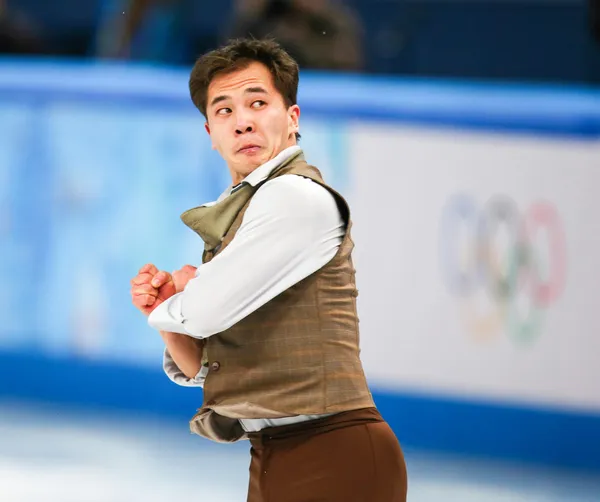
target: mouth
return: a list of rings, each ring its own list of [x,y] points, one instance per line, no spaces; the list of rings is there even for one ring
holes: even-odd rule
[[[246,154],[252,154],[257,152],[262,148],[258,145],[254,144],[249,144],[245,145],[237,151],[237,153]]]

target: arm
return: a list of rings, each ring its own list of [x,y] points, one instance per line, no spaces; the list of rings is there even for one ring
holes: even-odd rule
[[[189,281],[183,291],[173,296],[156,308],[148,318],[149,325],[156,329],[189,335],[196,338],[206,338],[229,328],[293,285],[320,269],[334,257],[345,234],[345,225],[332,195],[324,188],[308,179],[299,176],[285,175],[267,182],[259,189],[250,202],[239,230],[229,246],[209,262],[198,267],[195,277]]]
[[[163,368],[168,377],[176,384],[184,386],[204,386],[205,373],[202,368],[203,356],[203,342],[185,335],[164,331],[159,331],[165,344],[163,360]],[[158,306],[178,291],[182,290],[185,284],[195,271],[195,267],[187,266],[172,274],[161,272],[152,264],[147,264],[140,269],[137,275],[131,281],[131,287],[132,302],[146,317]]]
[[[199,340],[188,336],[170,332],[160,331],[160,334],[166,346],[165,359],[165,366],[170,366],[168,359],[170,358],[175,366],[171,368],[168,373],[173,377],[178,370],[189,379],[196,379],[201,369],[203,353],[203,343]],[[165,370],[169,369],[165,367]]]

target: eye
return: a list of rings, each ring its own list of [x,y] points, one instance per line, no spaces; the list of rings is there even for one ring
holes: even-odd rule
[[[267,103],[261,100],[257,100],[252,103],[251,107],[257,109],[255,108],[260,108]]]
[[[221,108],[216,111],[216,115],[220,115],[222,116],[231,113],[231,110],[232,109],[224,107],[226,108]]]

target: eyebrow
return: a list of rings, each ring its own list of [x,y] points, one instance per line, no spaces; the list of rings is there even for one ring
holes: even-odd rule
[[[263,87],[255,86],[257,87],[250,87],[244,90],[244,94],[269,94]],[[232,98],[227,95],[219,95],[212,100],[210,104],[211,107],[221,102]]]

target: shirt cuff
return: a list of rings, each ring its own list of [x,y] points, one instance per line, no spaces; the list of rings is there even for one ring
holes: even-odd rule
[[[181,297],[182,293],[177,293],[162,303],[152,311],[148,317],[148,323],[151,327],[160,331],[164,331],[187,335],[191,335],[184,329],[184,319],[181,310]]]
[[[187,377],[179,368],[166,348],[165,349],[163,359],[163,368],[166,374],[171,381],[178,385],[186,387],[203,387],[208,367],[204,363],[204,362],[196,376],[192,379]]]

